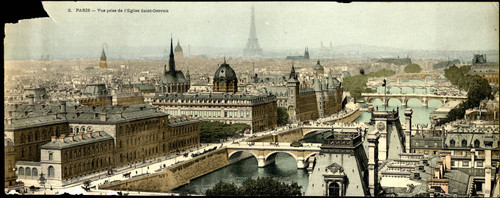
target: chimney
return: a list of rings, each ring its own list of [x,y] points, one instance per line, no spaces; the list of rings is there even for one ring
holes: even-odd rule
[[[30,98],[29,101],[29,105],[34,105],[34,97],[28,97]]]
[[[93,132],[88,131],[87,130],[86,135],[91,138],[92,137],[91,133]]]
[[[60,141],[64,143],[64,139],[66,135],[65,134],[61,134],[61,136],[59,138]]]
[[[12,117],[8,117],[10,118],[7,118],[7,123],[8,125],[12,125]]]
[[[439,166],[436,166],[435,169],[434,174],[434,178],[440,179],[440,170]]]
[[[58,138],[56,136],[51,136],[51,141],[54,141]]]
[[[67,102],[64,101],[60,102],[60,112],[66,112],[66,103]]]
[[[96,131],[96,135],[99,136],[101,136],[100,131]]]
[[[106,117],[106,113],[100,113],[100,121],[104,122],[108,119]]]
[[[486,136],[485,141],[484,139],[485,151],[485,161],[484,165],[485,169],[485,180],[483,192],[484,193],[484,197],[490,197],[491,193],[491,189],[492,183],[491,184],[492,176],[492,160],[491,160],[493,141],[493,136]]]
[[[69,135],[69,139],[72,141],[76,141],[74,139],[74,133],[70,133]]]
[[[79,138],[83,140],[83,133],[79,133],[78,136]]]

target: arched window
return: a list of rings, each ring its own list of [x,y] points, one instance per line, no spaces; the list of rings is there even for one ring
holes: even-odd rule
[[[475,148],[479,148],[480,146],[480,141],[476,139],[474,142],[474,146]]]
[[[81,129],[82,132],[85,132],[85,127],[82,126]]]
[[[37,168],[33,168],[32,170],[32,174],[35,178],[36,176],[37,178],[38,174]]]
[[[28,168],[26,168],[25,172],[26,170],[26,176],[31,176],[31,170],[28,166]]]
[[[79,133],[79,128],[76,128],[76,133]]]
[[[20,175],[24,175],[24,168],[22,167],[20,167],[18,173]]]
[[[464,138],[464,140],[462,140],[461,146],[463,147],[467,147],[467,142]]]
[[[54,177],[55,175],[55,171],[53,166],[49,166],[48,169],[48,176],[50,177]]]
[[[73,133],[73,128],[70,128],[70,133]]]
[[[329,196],[334,197],[340,197],[340,187],[338,183],[334,182],[329,185]]]
[[[450,140],[450,144],[449,142],[450,147],[455,147],[455,140],[451,139],[453,140]]]
[[[49,161],[53,160],[53,153],[49,153]]]

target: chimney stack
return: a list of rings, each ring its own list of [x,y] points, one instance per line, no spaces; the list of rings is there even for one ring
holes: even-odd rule
[[[106,117],[106,113],[100,113],[100,121],[104,122],[108,119]]]
[[[83,139],[83,133],[79,133],[78,136],[82,141]]]
[[[60,141],[64,143],[64,139],[66,135],[65,134],[61,134],[61,136],[59,138]]]
[[[7,119],[7,123],[8,125],[12,125],[12,117],[8,117]]]
[[[91,133],[93,133],[91,131],[87,131],[86,134],[87,136],[91,138],[92,137]]]
[[[485,180],[483,192],[484,193],[484,197],[489,197],[491,196],[491,192],[492,182],[491,184],[492,176],[492,162],[491,158],[492,154],[493,138],[493,136],[486,136],[485,141],[484,139],[485,151]]]
[[[67,102],[64,101],[60,102],[60,112],[66,112],[66,103]]]
[[[101,136],[100,131],[96,131],[96,135],[99,136]]]
[[[405,112],[405,118],[406,120],[404,133],[405,135],[405,151],[406,153],[410,153],[411,149],[411,129],[412,121],[411,123],[412,114],[413,112],[411,108],[407,108]]]
[[[72,141],[76,141],[74,139],[74,133],[70,133],[69,135],[69,139]]]
[[[58,138],[55,136],[51,136],[51,140],[52,142],[56,140]]]

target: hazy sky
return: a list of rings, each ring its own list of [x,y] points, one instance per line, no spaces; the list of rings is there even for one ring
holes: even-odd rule
[[[239,48],[245,48],[249,33],[251,6],[255,7],[256,27],[260,45],[264,50],[268,49],[303,48],[304,46],[319,47],[321,41],[328,47],[331,40],[333,46],[359,44],[421,50],[499,50],[499,4],[490,2],[471,3],[467,2],[428,2],[420,3],[408,2],[382,3],[356,2],[345,4],[333,2],[236,2],[232,3],[204,2],[50,2],[42,2],[51,19],[24,20],[16,24],[6,24],[5,51],[12,51],[37,54],[41,51],[49,51],[53,48],[63,48],[77,52],[96,51],[105,41],[110,47],[139,46],[169,46],[171,33],[175,40],[179,39],[182,45]],[[76,12],[75,8],[106,9],[168,9],[169,13],[122,13]]]

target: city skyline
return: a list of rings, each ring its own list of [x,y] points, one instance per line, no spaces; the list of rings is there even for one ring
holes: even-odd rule
[[[304,49],[302,47],[319,48],[321,42],[328,48],[331,42],[333,47],[355,45],[375,46],[409,50],[445,50],[449,51],[472,50],[498,50],[498,3],[485,2],[477,3],[412,3],[408,2],[388,3],[363,3],[357,2],[348,4],[315,2],[310,3],[296,2],[276,2],[208,3],[204,2],[174,3],[150,3],[82,2],[43,2],[44,7],[50,17],[21,21],[17,24],[6,24],[6,36],[5,41],[6,59],[10,59],[14,54],[22,52],[31,57],[40,57],[40,53],[51,54],[62,54],[73,57],[83,54],[95,53],[105,42],[112,48],[124,50],[147,46],[167,47],[170,35],[176,36],[184,47],[191,46],[192,50],[209,47],[214,48],[243,49],[247,41],[250,24],[250,7],[255,6],[255,23],[260,44],[263,51]],[[105,9],[168,9],[168,13],[122,13],[76,12],[75,8]]]

